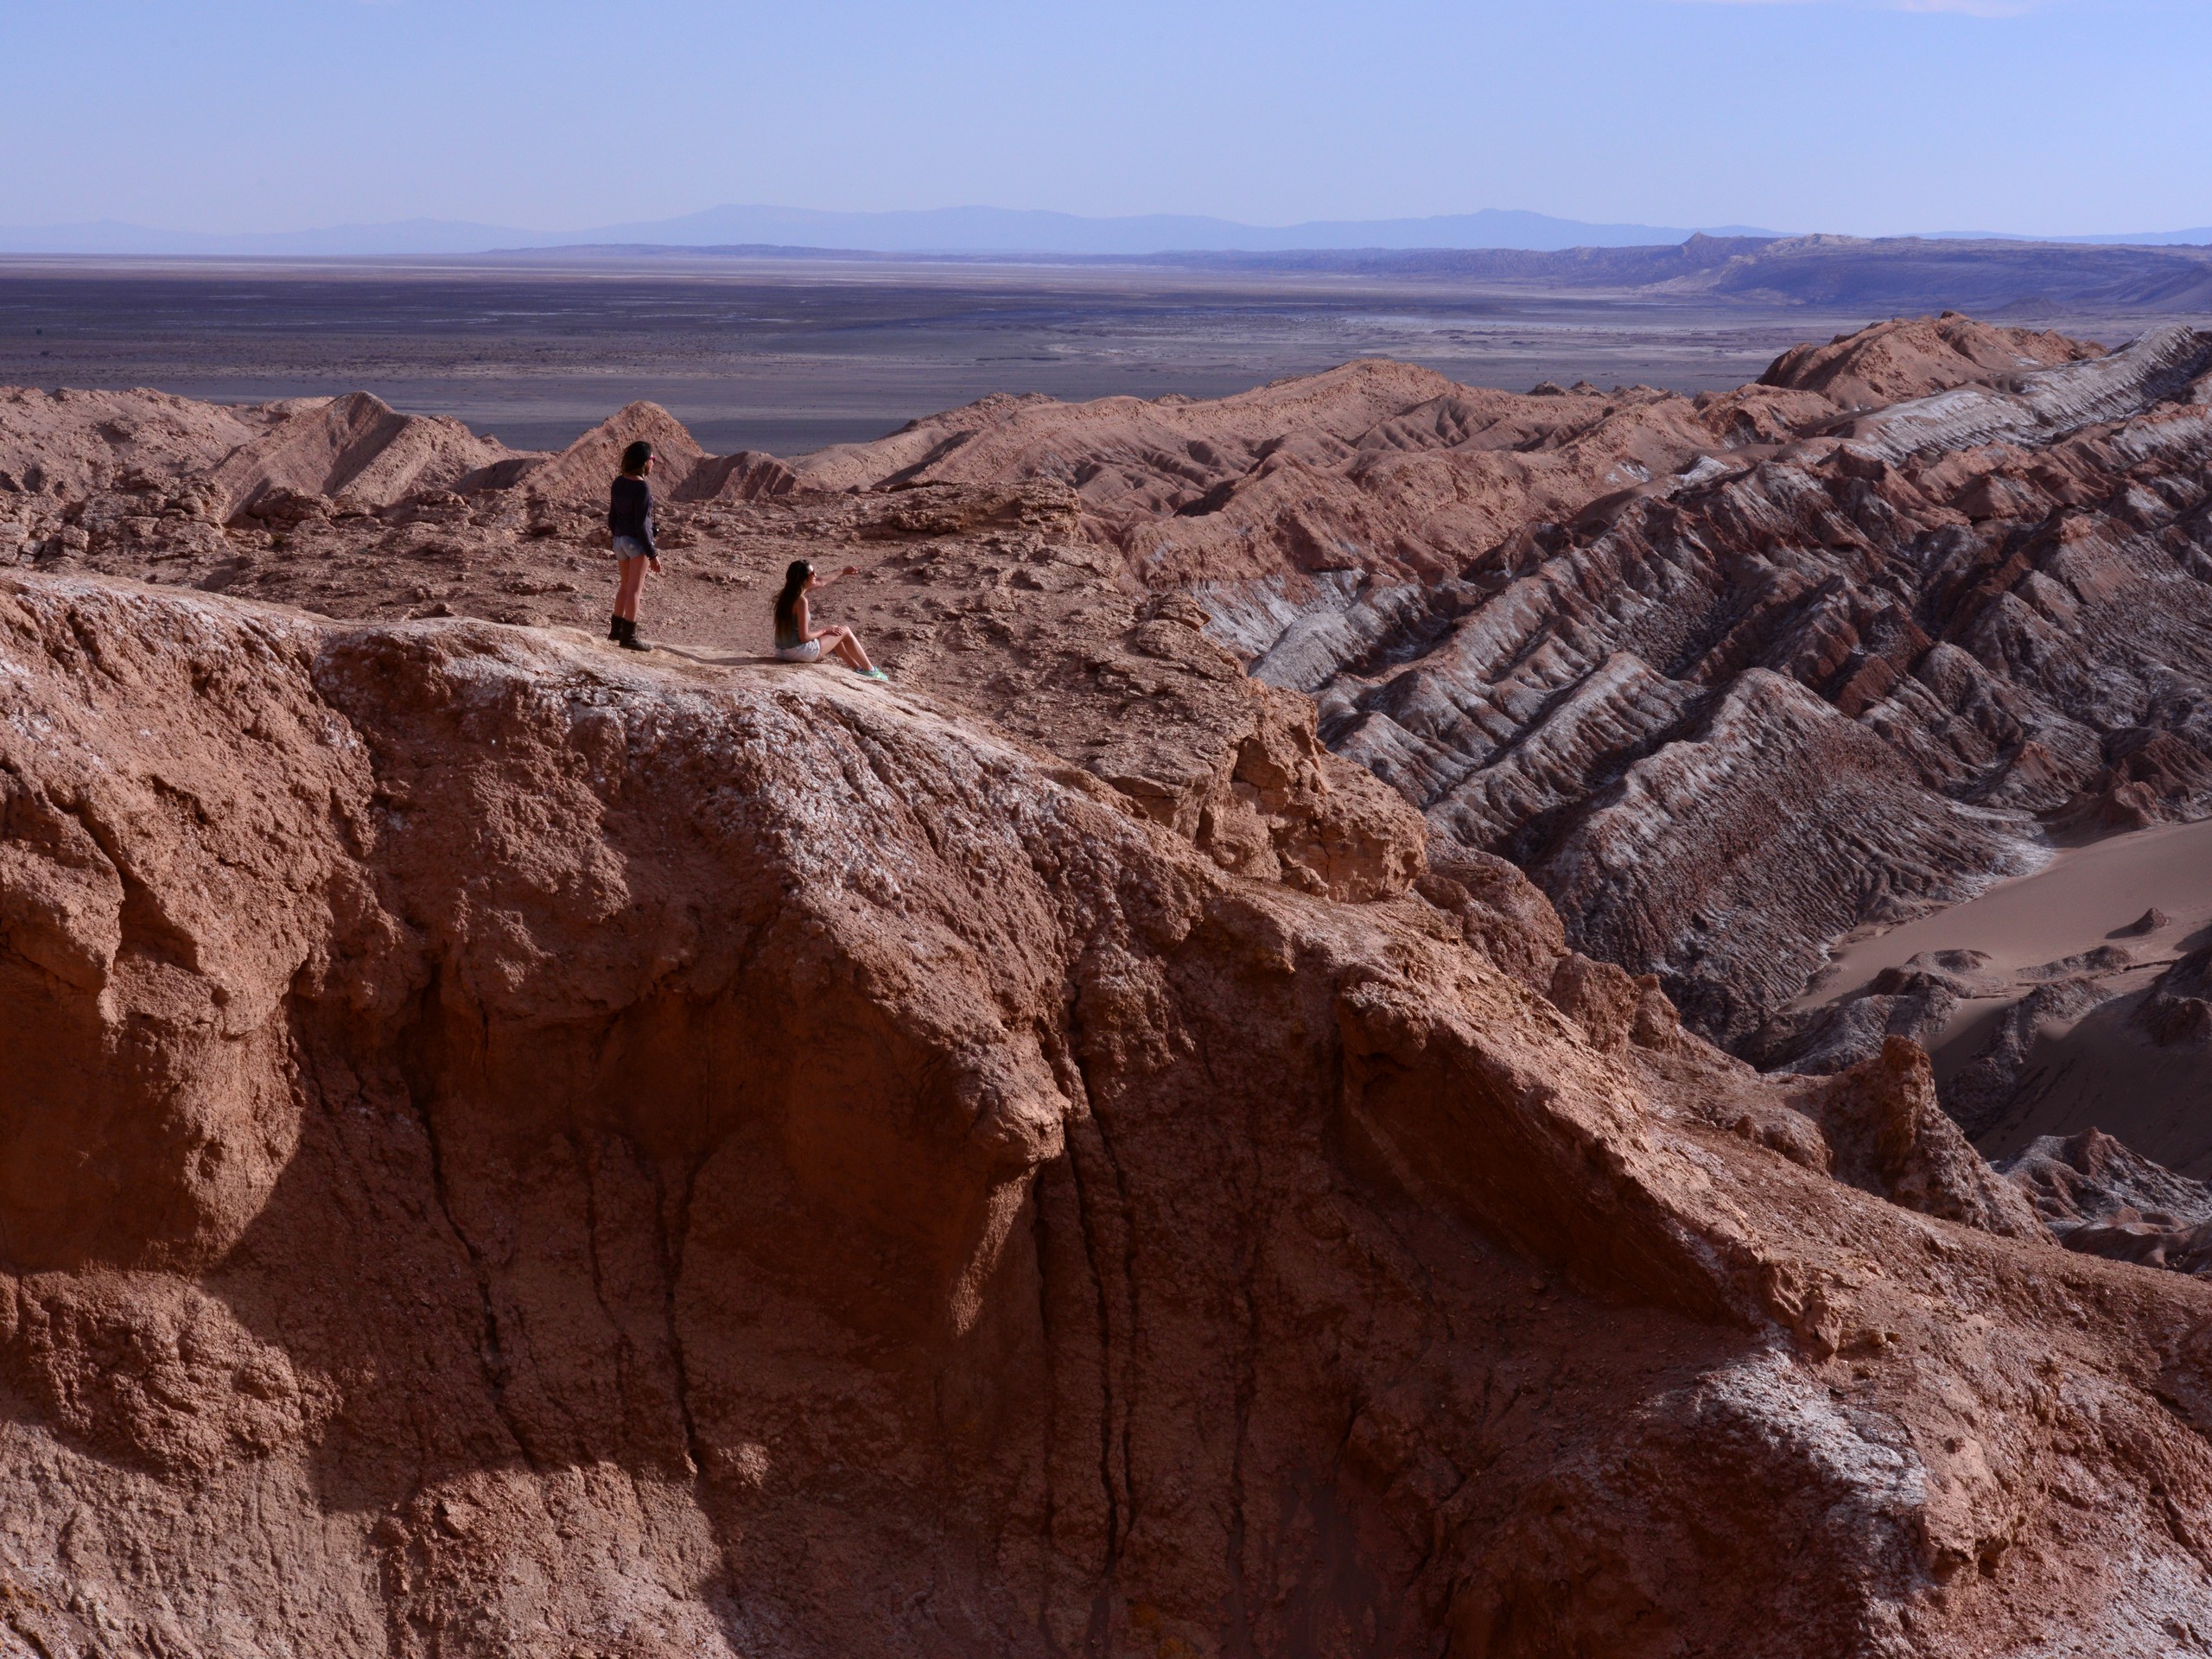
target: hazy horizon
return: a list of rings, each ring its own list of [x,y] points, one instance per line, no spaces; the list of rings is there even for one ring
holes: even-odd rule
[[[1738,225],[1673,226],[1632,223],[1596,224],[1524,210],[1493,209],[1415,218],[1306,221],[1285,226],[1259,226],[1212,216],[1160,214],[1099,216],[981,206],[860,213],[726,203],[665,220],[546,230],[429,219],[225,234],[110,219],[50,226],[0,226],[0,255],[301,257],[397,257],[491,254],[601,246],[669,249],[755,247],[826,254],[1135,257],[1200,252],[1269,253],[1354,250],[1561,250],[1677,244],[1693,235],[1783,238],[1824,232]],[[2212,242],[2212,226],[2031,236],[2018,232],[1961,229],[1887,234],[2123,245]]]
[[[2173,0],[1574,0],[1549,8],[1385,0],[1355,15],[1311,3],[1183,8],[1143,0],[1062,13],[991,0],[924,13],[871,0],[830,0],[810,10],[677,0],[620,27],[574,0],[433,8],[424,0],[218,0],[188,18],[95,0],[11,17],[16,60],[37,66],[0,109],[0,133],[36,162],[0,178],[0,226],[21,229],[119,221],[186,235],[276,235],[428,219],[558,234],[687,216],[714,202],[863,214],[975,204],[1100,219],[1144,215],[1215,218],[1252,228],[1519,210],[1597,226],[1748,226],[1863,235],[1990,230],[2024,237],[2139,235],[2212,226],[2212,176],[2177,161],[2205,151],[2212,116],[2189,66],[2212,60],[2212,9]]]

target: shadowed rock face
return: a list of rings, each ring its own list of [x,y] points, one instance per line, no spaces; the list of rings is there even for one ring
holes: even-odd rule
[[[1680,1028],[1658,984],[1566,953],[1538,895],[1502,861],[1459,854],[1393,896],[1357,904],[1233,873],[1113,786],[922,697],[826,676],[634,660],[544,632],[457,620],[375,626],[98,579],[11,577],[0,585],[0,1027],[12,1063],[0,1109],[0,1484],[10,1626],[47,1650],[574,1655],[1001,1653],[1967,1654],[2063,1643],[2131,1652],[2212,1617],[2187,1520],[2212,1501],[2202,1286],[2054,1249],[1932,1107],[1924,1059],[1904,1042],[1844,1077],[1768,1083]]]

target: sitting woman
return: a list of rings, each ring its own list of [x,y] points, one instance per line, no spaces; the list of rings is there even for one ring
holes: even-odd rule
[[[849,565],[832,576],[817,576],[809,561],[798,560],[789,564],[785,582],[773,607],[777,656],[784,661],[807,663],[819,661],[827,648],[865,678],[880,682],[888,677],[873,664],[851,628],[842,625],[812,628],[807,594],[843,577],[858,574],[857,567]]]

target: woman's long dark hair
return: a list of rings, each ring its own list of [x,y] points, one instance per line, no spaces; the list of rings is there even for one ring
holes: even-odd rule
[[[804,559],[792,561],[787,569],[785,582],[775,601],[774,618],[777,640],[779,646],[797,643],[796,604],[807,582],[813,574],[813,566]]]

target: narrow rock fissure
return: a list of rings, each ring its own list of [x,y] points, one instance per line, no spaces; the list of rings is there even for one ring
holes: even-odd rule
[[[1113,1178],[1116,1200],[1121,1217],[1122,1238],[1122,1294],[1127,1324],[1126,1346],[1121,1360],[1123,1376],[1120,1402],[1118,1445],[1122,1484],[1127,1513],[1122,1519],[1121,1537],[1115,1541],[1117,1559],[1121,1542],[1135,1527],[1135,1499],[1132,1437],[1133,1402],[1128,1376],[1136,1364],[1140,1338],[1137,1301],[1136,1228],[1127,1174],[1115,1152],[1112,1141],[1092,1093],[1092,1121],[1097,1133],[1099,1147]]]
[[[1041,1475],[1043,1486],[1042,1523],[1042,1567],[1036,1619],[1037,1633],[1051,1659],[1063,1659],[1064,1650],[1052,1631],[1051,1623],[1057,1513],[1054,1470],[1058,1438],[1057,1393],[1058,1380],[1054,1362],[1055,1343],[1051,1306],[1052,1288],[1046,1218],[1032,1185],[1032,1249],[1037,1266],[1038,1287],[1037,1310],[1044,1376]]]
[[[445,1224],[467,1254],[478,1288],[482,1319],[479,1356],[493,1406],[528,1468],[536,1475],[543,1472],[505,1397],[508,1369],[489,1271],[477,1244],[460,1224],[453,1208],[444,1154],[436,1126],[433,1085],[428,1078],[406,1077],[408,1096],[424,1135],[435,1197]],[[435,1017],[442,988],[442,972],[435,966],[421,999],[418,1022]]]
[[[1251,1203],[1240,1206],[1248,1215],[1236,1281],[1246,1317],[1237,1362],[1230,1479],[1230,1524],[1227,1543],[1229,1601],[1225,1652],[1247,1656],[1255,1652],[1246,1585],[1248,1532],[1246,1494],[1246,1459],[1251,1416],[1257,1393],[1260,1314],[1255,1281],[1259,1270],[1262,1221]],[[1246,1144],[1251,1154],[1253,1196],[1263,1192],[1259,1165],[1257,1106],[1249,1106]],[[1211,1083],[1213,1079],[1210,1055],[1202,1046],[1203,1062]]]
[[[675,1382],[675,1395],[690,1468],[693,1500],[705,1517],[709,1536],[713,1539],[720,1573],[719,1592],[730,1612],[726,1624],[743,1612],[737,1571],[730,1559],[721,1528],[716,1523],[710,1503],[712,1487],[706,1455],[692,1404],[690,1368],[678,1319],[677,1294],[688,1238],[690,1217],[699,1173],[714,1154],[715,1145],[710,1144],[685,1165],[681,1198],[671,1241],[664,1179],[657,1160],[650,1168],[662,1224],[657,1230],[664,1290],[664,1315]],[[633,1157],[644,1160],[643,1149],[632,1143]]]
[[[578,1162],[583,1185],[586,1206],[587,1260],[595,1303],[615,1336],[618,1355],[614,1381],[624,1423],[632,1421],[628,1381],[628,1363],[633,1350],[627,1334],[605,1294],[600,1248],[600,1230],[596,1186],[598,1159],[595,1152],[587,1148],[581,1135],[572,1127],[568,1139]]]
[[[493,1406],[525,1463],[533,1473],[543,1473],[527,1438],[516,1421],[505,1395],[509,1366],[502,1341],[489,1273],[478,1247],[459,1224],[453,1211],[435,1122],[434,1107],[417,1097],[415,1105],[429,1145],[434,1188],[442,1217],[467,1255],[477,1283],[482,1315],[480,1357]]]
[[[1107,1509],[1107,1554],[1103,1571],[1110,1579],[1117,1559],[1121,1529],[1119,1497],[1113,1474],[1113,1446],[1112,1420],[1115,1393],[1112,1369],[1112,1332],[1104,1281],[1097,1268],[1099,1244],[1092,1222],[1093,1200],[1078,1158],[1070,1161],[1077,1201],[1078,1223],[1083,1234],[1085,1252],[1091,1263],[1100,1348],[1101,1440],[1098,1459],[1099,1478]]]
[[[712,1154],[711,1147],[685,1166],[679,1204],[671,1224],[665,1179],[657,1161],[649,1167],[661,1220],[658,1238],[664,1289],[664,1319],[676,1384],[676,1397],[696,1495],[703,1501],[707,1487],[707,1462],[690,1400],[690,1381],[677,1310],[677,1294],[690,1211],[699,1171]]]
[[[1085,1653],[1103,1655],[1110,1648],[1113,1593],[1127,1522],[1115,1476],[1115,1415],[1119,1394],[1115,1381],[1113,1325],[1103,1244],[1097,1234],[1094,1213],[1097,1202],[1084,1172],[1084,1157],[1071,1145],[1068,1154],[1085,1259],[1092,1281],[1099,1352],[1099,1419],[1098,1477],[1106,1510],[1106,1548],[1083,1642]],[[1081,1027],[1071,1007],[1069,1014],[1068,1059],[1083,1090],[1087,1113],[1084,1120],[1103,1148],[1105,1137],[1098,1120],[1097,1097],[1081,1053]]]

